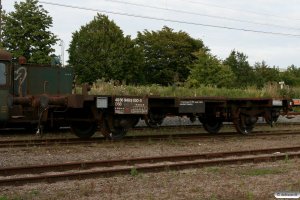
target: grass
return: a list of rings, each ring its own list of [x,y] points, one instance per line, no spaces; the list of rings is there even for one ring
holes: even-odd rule
[[[250,191],[248,191],[247,194],[247,199],[249,200],[253,200],[254,198],[254,194]]]
[[[4,195],[0,196],[0,200],[19,200],[28,199],[32,199],[38,196],[41,193],[37,190],[33,189],[34,190],[27,192],[29,193],[21,194],[15,194],[12,196],[8,196]]]
[[[284,162],[287,163],[289,162],[289,157],[287,153],[285,156]]]
[[[202,86],[198,88],[190,88],[182,86],[168,86],[152,85],[144,86],[122,85],[115,85],[113,81],[109,82],[105,82],[99,79],[96,83],[94,83],[91,89],[90,94],[97,95],[122,95],[145,96],[159,96],[163,97],[170,96],[181,97],[214,96],[236,98],[245,98],[249,97],[254,98],[260,98],[267,97],[271,98],[290,97],[295,98],[300,97],[300,88],[288,88],[281,90],[277,85],[269,84],[262,89],[258,89],[255,87],[249,87],[244,89],[230,88],[232,89],[224,88],[219,88],[211,86]],[[80,92],[80,88],[75,89],[79,95]]]
[[[206,170],[206,171],[210,173],[217,174],[219,174],[221,170],[221,168],[219,167],[208,167],[204,169]]]
[[[213,195],[208,199],[213,200],[217,200],[218,199],[216,195],[215,194],[211,194]]]
[[[138,170],[134,167],[135,168],[131,168],[130,175],[133,176],[137,176],[139,174]]]
[[[261,176],[268,175],[281,174],[285,172],[286,171],[282,169],[272,168],[260,168],[258,169],[247,169],[242,171],[241,174],[241,175],[252,176]]]

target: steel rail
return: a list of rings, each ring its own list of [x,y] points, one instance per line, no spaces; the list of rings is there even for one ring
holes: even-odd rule
[[[294,146],[292,147],[286,147],[265,149],[247,150],[242,151],[220,152],[195,154],[177,155],[156,157],[134,158],[115,160],[109,160],[82,162],[77,162],[58,164],[15,167],[0,168],[0,176],[5,177],[0,179],[0,185],[20,185],[28,183],[36,183],[45,181],[50,182],[54,182],[62,180],[80,179],[93,178],[101,176],[113,176],[117,174],[129,174],[134,169],[139,172],[154,172],[168,169],[175,170],[190,168],[212,166],[218,165],[239,164],[243,163],[273,161],[285,159],[298,158],[300,157],[300,146]],[[33,176],[28,176],[28,174],[34,174],[47,173],[50,172],[57,172],[57,174],[44,174]],[[7,176],[17,175],[18,173],[26,176],[7,178]],[[80,170],[73,172],[64,172],[68,170]],[[99,167],[105,167],[102,169],[90,170]],[[151,164],[145,166],[140,164]]]
[[[187,133],[160,135],[145,135],[127,136],[121,140],[112,140],[102,137],[92,138],[88,139],[72,138],[48,139],[19,140],[4,140],[0,141],[0,148],[25,147],[42,146],[65,145],[77,145],[98,143],[109,142],[115,142],[124,141],[128,142],[133,141],[158,141],[174,139],[183,139],[181,140],[198,139],[226,138],[237,137],[246,138],[250,138],[254,139],[258,137],[275,136],[300,135],[300,131],[288,130],[279,130],[275,131],[255,131],[250,135],[242,135],[235,132],[227,132],[215,134],[203,133]]]
[[[136,131],[151,129],[165,128],[169,129],[186,128],[203,128],[203,125],[201,124],[183,124],[181,125],[161,125],[157,127],[141,126],[136,126],[130,130]],[[274,125],[279,126],[299,126],[300,124],[300,122],[288,122],[286,123],[274,123]],[[258,127],[262,127],[267,126],[265,127],[270,127],[270,125],[262,122],[263,123],[256,123],[255,126]],[[223,127],[234,127],[235,125],[231,122],[225,122],[223,125]]]
[[[183,124],[181,125],[161,125],[157,127],[151,127],[142,125],[140,126],[136,126],[129,130],[134,131],[148,130],[159,129],[169,129],[188,128],[192,129],[203,128],[202,124]],[[19,128],[17,129],[12,129],[9,128],[5,129],[0,129],[0,135],[18,135],[31,134],[32,136],[32,131],[30,131],[23,129]],[[300,122],[289,122],[283,123],[279,122],[281,123],[276,123],[273,125],[280,126],[299,126],[300,124]],[[261,122],[263,123],[256,123],[255,127],[264,127],[264,126],[268,127],[271,125]],[[223,125],[223,127],[234,127],[234,124],[231,122],[225,122]],[[70,131],[70,127],[64,127],[61,129],[59,129],[59,132],[65,132]],[[56,131],[53,132],[57,132],[57,129]],[[17,133],[15,132],[18,131]],[[22,134],[19,133],[21,132]]]

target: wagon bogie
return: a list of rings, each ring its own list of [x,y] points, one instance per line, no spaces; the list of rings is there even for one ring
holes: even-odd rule
[[[238,133],[249,135],[252,131],[259,117],[264,117],[270,125],[277,120],[281,112],[287,112],[289,105],[288,100],[284,99],[263,99],[258,98],[254,99],[239,99],[229,100],[228,102],[231,112],[230,114],[233,122]]]

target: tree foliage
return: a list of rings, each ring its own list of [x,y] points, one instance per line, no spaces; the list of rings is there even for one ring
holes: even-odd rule
[[[236,77],[234,84],[234,86],[238,88],[239,87],[244,88],[251,85],[255,84],[255,76],[253,70],[248,61],[248,57],[244,54],[240,52],[233,50],[230,54],[228,58],[225,59],[224,64],[229,66]]]
[[[191,67],[191,72],[187,82],[189,86],[194,86],[198,87],[201,85],[207,86],[226,87],[232,87],[235,77],[234,73],[231,70],[229,66],[225,65],[223,65],[221,61],[214,56],[207,52],[202,50],[200,50],[200,51],[196,53],[197,59]]]
[[[80,82],[89,82],[91,83],[99,79],[125,81],[128,83],[143,83],[143,71],[142,67],[143,59],[140,49],[136,46],[129,36],[124,36],[122,31],[113,21],[109,20],[107,16],[103,15],[97,14],[91,22],[80,28],[80,30],[73,33],[72,40],[70,44],[69,53],[69,63],[73,65]]]
[[[280,80],[280,73],[278,68],[274,67],[272,68],[267,65],[265,61],[260,62],[256,62],[254,66],[255,72],[255,78],[256,82],[255,83],[258,88],[262,88],[265,84],[272,82],[279,82]]]
[[[188,66],[197,58],[193,53],[206,48],[201,40],[198,40],[191,37],[185,32],[181,31],[175,32],[171,28],[164,26],[162,30],[156,31],[150,31],[146,30],[142,32],[138,32],[136,40],[137,45],[141,47],[143,51],[145,62],[145,69],[146,79],[147,83],[154,83],[164,85],[169,85],[175,82],[185,82],[189,74],[189,70]]]
[[[284,81],[285,83],[286,84],[292,86],[300,86],[300,68],[298,68],[294,65],[292,65],[288,67],[286,71],[282,72],[280,75],[280,80]]]
[[[51,46],[57,42],[57,38],[49,29],[52,25],[52,17],[48,15],[48,12],[40,5],[38,5],[38,0],[26,0],[25,2],[15,3],[14,5],[15,11],[11,12],[4,16],[3,22],[4,21],[2,37],[2,46],[12,53],[14,57],[25,56],[29,62],[40,63],[50,63],[51,59],[50,54],[55,51]]]

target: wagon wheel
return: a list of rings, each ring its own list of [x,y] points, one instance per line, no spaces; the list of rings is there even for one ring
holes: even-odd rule
[[[217,134],[220,130],[222,128],[223,124],[222,120],[220,118],[212,117],[206,117],[200,116],[198,117],[200,122],[202,123],[203,127],[208,133]]]
[[[83,122],[72,122],[71,125],[71,129],[72,133],[73,133],[80,138],[85,139],[89,138],[95,134],[97,127],[97,123],[90,121],[85,121]]]
[[[112,124],[114,123],[109,123],[108,119],[107,121],[106,119],[101,128],[101,131],[105,138],[112,140],[120,140],[125,137],[127,133],[127,129],[123,127],[119,126],[116,126]]]
[[[48,122],[49,123],[45,123],[44,128],[45,131],[54,132],[58,132],[60,129],[60,125],[58,124],[54,124],[51,126],[52,125]]]
[[[238,119],[234,120],[235,127],[237,132],[241,134],[248,135],[250,135],[252,131],[257,120],[257,117],[253,117],[246,115],[241,114]]]
[[[165,117],[165,115],[160,114],[156,114],[150,113],[149,114],[144,116],[145,123],[150,127],[153,128],[157,128],[162,124]]]
[[[217,134],[219,132],[223,125],[223,122],[219,120],[214,119],[212,120],[205,120],[203,123],[203,128],[208,132],[212,134]]]
[[[110,139],[115,140],[120,140],[126,136],[127,132],[127,130],[125,128],[121,127],[114,127],[111,131],[110,135],[109,136]]]
[[[266,123],[272,126],[274,122],[275,123],[276,123],[279,117],[279,114],[275,112],[269,111],[267,111],[264,116]]]
[[[137,119],[133,120],[132,125],[132,127],[134,127],[139,123],[140,119],[141,118],[135,118]]]
[[[29,123],[24,126],[24,127],[26,131],[31,132],[35,132],[37,128],[37,126],[38,125]]]
[[[123,138],[127,133],[128,129],[134,127],[137,123],[139,121],[139,117],[121,117],[111,116],[105,119],[105,125],[104,127],[106,131],[104,132],[106,132],[105,136],[110,139],[115,140],[119,140]]]

